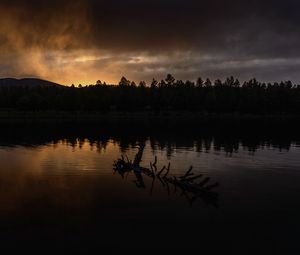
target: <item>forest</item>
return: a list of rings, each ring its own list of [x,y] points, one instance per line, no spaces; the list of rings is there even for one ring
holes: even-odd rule
[[[294,84],[290,81],[270,83],[265,83],[252,79],[241,84],[238,79],[230,77],[222,81],[219,79],[213,82],[209,79],[198,78],[196,82],[177,80],[170,73],[164,80],[158,81],[154,79],[149,85],[142,81],[138,84],[122,77],[118,85],[108,85],[98,80],[95,85],[80,86],[37,86],[33,87],[27,86],[0,86],[0,110],[34,111],[94,111],[101,112],[118,111],[122,112],[143,111],[159,112],[164,111],[184,111],[223,114],[221,113],[255,114],[259,115],[272,114],[300,114],[300,85]]]

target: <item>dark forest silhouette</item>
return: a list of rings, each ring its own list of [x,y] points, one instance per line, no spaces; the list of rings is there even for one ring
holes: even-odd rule
[[[282,114],[287,113],[296,114],[300,114],[300,85],[295,85],[290,81],[275,83],[262,83],[254,79],[242,84],[236,79],[231,77],[223,81],[219,80],[212,82],[208,79],[204,80],[200,78],[196,82],[176,80],[172,75],[167,75],[166,79],[159,82],[154,79],[149,85],[142,81],[137,85],[124,77],[120,80],[119,86],[109,85],[98,80],[96,85],[82,86],[77,87],[41,86],[34,87],[24,86],[0,86],[0,108],[5,109],[10,109],[34,111],[51,110],[74,111],[152,111],[156,112],[163,111],[194,111],[206,113],[226,113],[259,114]]]

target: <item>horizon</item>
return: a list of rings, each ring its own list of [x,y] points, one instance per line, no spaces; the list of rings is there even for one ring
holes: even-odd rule
[[[299,87],[300,83],[295,82],[289,79],[283,80],[266,81],[260,80],[254,77],[253,77],[248,80],[241,80],[238,78],[231,75],[232,76],[225,77],[222,79],[220,78],[212,79],[209,77],[199,77],[192,79],[188,79],[184,80],[178,79],[172,75],[175,79],[175,82],[178,81],[188,82],[189,81],[196,84],[199,78],[203,79],[203,83],[207,79],[209,79],[212,83],[213,86],[216,81],[220,80],[221,82],[225,82],[227,78],[231,78],[232,77],[240,82],[240,85],[243,85],[243,83],[246,83],[254,79],[258,82],[262,84],[269,84],[274,85],[272,84],[279,83],[290,82],[294,85]],[[123,76],[121,76],[119,80],[115,82],[108,82],[104,80],[99,79],[93,82],[87,83],[78,83],[64,84],[51,80],[44,79],[40,77],[0,77],[0,80],[10,79],[21,80],[31,79],[44,81],[60,85],[69,87],[73,85],[76,87],[81,86],[79,85],[86,86],[97,85],[98,80],[99,81],[103,84],[115,86],[119,86],[119,82],[123,77],[127,79],[129,77]],[[159,79],[158,79],[154,77],[150,80],[149,81],[143,80],[132,80],[128,79],[128,81],[133,82],[137,85],[141,82],[145,82],[147,86],[151,86],[150,85],[154,78],[158,83],[165,80],[168,74],[166,74],[163,78]]]

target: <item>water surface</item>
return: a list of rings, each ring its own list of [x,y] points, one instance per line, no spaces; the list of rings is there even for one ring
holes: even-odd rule
[[[60,248],[63,243],[72,243],[73,248],[79,245],[85,249],[92,244],[112,244],[129,240],[148,243],[152,238],[179,245],[188,242],[202,242],[211,247],[218,248],[222,247],[241,254],[254,252],[258,254],[296,254],[300,222],[299,218],[300,210],[299,200],[300,196],[300,153],[299,140],[291,134],[280,138],[250,135],[238,136],[217,133],[207,134],[192,133],[185,135],[162,133],[158,136],[148,133],[134,136],[110,134],[99,130],[97,134],[75,132],[56,134],[46,131],[39,131],[37,135],[16,134],[8,133],[0,138],[0,235],[4,242],[16,242],[49,241]],[[145,187],[139,187],[135,173],[130,172],[123,177],[113,170],[113,164],[122,154],[133,160],[141,142],[146,144],[141,165],[149,168],[156,155],[158,159],[158,168],[171,163],[171,174],[178,177],[185,174],[192,164],[194,175],[202,174],[211,178],[211,182],[217,182],[221,185],[213,190],[219,195],[215,203],[180,191],[171,186],[166,188],[160,181],[143,176]]]

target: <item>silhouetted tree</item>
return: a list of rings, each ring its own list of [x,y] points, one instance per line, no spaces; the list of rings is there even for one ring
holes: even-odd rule
[[[119,84],[119,86],[123,87],[130,86],[131,82],[128,80],[123,76],[120,81]]]
[[[175,78],[170,74],[168,74],[165,80],[165,82],[166,82],[168,86],[173,86],[175,81]]]
[[[136,87],[136,84],[133,80],[130,85],[132,87]]]
[[[240,81],[237,79],[236,78],[233,84],[234,87],[240,87]]]
[[[204,82],[200,76],[197,80],[196,85],[198,88],[202,88],[204,84]]]
[[[167,84],[166,83],[164,80],[161,80],[160,84],[159,82],[159,87],[162,88],[166,87]]]
[[[139,87],[144,88],[147,86],[145,81],[140,81],[139,86]]]
[[[229,78],[227,78],[224,84],[224,85],[229,87],[233,87],[235,83],[234,77],[232,76]]]
[[[158,84],[158,81],[157,80],[153,78],[153,79],[151,83],[151,88],[156,88]]]
[[[222,87],[223,85],[222,81],[220,79],[216,79],[218,80],[215,80],[214,85],[216,87]],[[211,85],[206,86],[208,87]]]
[[[208,78],[207,78],[204,84],[206,88],[207,87],[211,87],[212,85],[212,83],[210,79]]]

